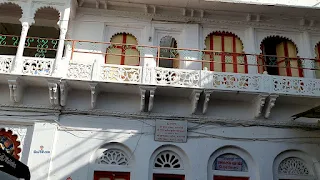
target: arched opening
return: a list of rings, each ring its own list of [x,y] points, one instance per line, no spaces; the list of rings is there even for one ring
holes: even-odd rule
[[[309,180],[317,179],[317,178],[314,172],[313,162],[305,153],[298,151],[287,151],[280,154],[276,157],[273,165],[274,177],[275,180],[298,180],[302,179],[306,180],[311,179]]]
[[[212,155],[209,160],[208,167],[208,179],[215,180],[241,180],[258,179],[256,172],[258,171],[254,162],[250,154],[244,150],[240,148],[232,146],[227,146],[219,149],[215,151]]]
[[[184,170],[183,163],[179,155],[176,153],[172,151],[168,150],[164,150],[157,155],[154,160],[153,167],[154,170],[153,175],[153,180],[184,180],[185,178],[184,173],[182,174],[176,173]]]
[[[160,41],[160,54],[159,63],[159,67],[172,68],[179,68],[180,63],[179,58],[179,56],[177,48],[177,42],[174,37],[168,36],[164,36],[166,37],[162,37]]]
[[[18,20],[20,19],[22,15],[22,11],[21,7],[16,4],[11,3],[7,3],[1,4],[0,2],[0,55],[16,55],[17,48],[19,44],[19,41],[22,27],[21,26],[21,22]]]
[[[244,73],[248,73],[248,69],[246,56],[244,54],[242,41],[235,34],[228,32],[213,32],[206,37],[205,41],[204,58],[205,62],[204,62],[202,67],[212,71],[223,72]]]
[[[319,80],[320,76],[320,43],[319,43],[315,46],[316,58],[314,66],[315,68],[315,72],[316,78],[318,78]]]
[[[5,151],[9,154],[11,155],[18,160],[19,160],[20,156],[19,155],[21,151],[20,144],[21,143],[17,140],[18,136],[14,134],[13,133],[11,130],[6,131],[5,129],[0,129],[0,148]]]
[[[110,39],[111,44],[110,45],[107,49],[105,59],[105,63],[108,64],[124,65],[139,66],[140,64],[140,58],[139,56],[140,54],[137,48],[138,43],[137,39],[133,35],[126,33],[118,33],[120,34],[116,34]]]
[[[23,56],[31,57],[46,58],[55,58],[58,45],[59,41],[59,36],[60,32],[57,24],[59,20],[60,16],[59,12],[53,8],[47,7],[43,7],[45,8],[38,9],[35,14],[34,18],[35,22],[30,28],[28,32],[28,36],[26,40],[24,52]]]
[[[96,180],[130,180],[130,171],[129,167],[131,160],[131,151],[123,145],[119,143],[108,143],[99,148],[95,153],[95,154],[92,160],[93,161],[93,165],[92,169],[94,169],[93,175],[93,179]]]
[[[260,47],[263,55],[259,60],[258,64],[259,66],[259,72],[262,73],[266,71],[271,75],[290,76],[299,77],[303,77],[303,71],[301,61],[297,55],[298,51],[296,45],[289,39],[277,36],[269,37],[264,39],[261,43]]]

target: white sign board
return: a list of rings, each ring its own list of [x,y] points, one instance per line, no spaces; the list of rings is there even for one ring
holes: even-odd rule
[[[155,141],[172,142],[183,143],[187,142],[187,123],[186,121],[182,121],[164,120],[157,120],[156,122],[155,137]]]

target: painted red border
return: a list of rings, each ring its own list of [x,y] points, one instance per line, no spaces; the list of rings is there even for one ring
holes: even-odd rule
[[[226,176],[215,176],[214,175],[213,180],[249,180],[249,177],[240,177]]]
[[[6,131],[6,130],[2,128],[1,130],[0,128],[0,136],[4,136],[8,138],[12,141],[14,148],[14,152],[13,157],[17,159],[18,161],[20,158],[19,153],[21,152],[21,148],[19,147],[20,145],[20,141],[17,140],[18,136],[14,134],[13,133],[11,130]]]
[[[153,174],[153,180],[157,180],[154,178],[179,178],[181,180],[185,180],[185,175],[181,175],[169,174]]]
[[[94,180],[99,180],[101,178],[107,178],[105,177],[112,179],[110,180],[114,180],[114,177],[118,178],[122,178],[126,180],[130,180],[130,173],[128,172],[115,172],[99,171],[95,171],[94,174]]]

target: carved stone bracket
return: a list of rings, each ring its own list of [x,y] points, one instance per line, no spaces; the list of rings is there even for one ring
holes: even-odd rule
[[[204,95],[205,97],[203,107],[202,113],[205,114],[207,112],[208,104],[210,100],[210,97],[213,91],[214,90],[204,90]]]
[[[10,95],[10,100],[14,103],[18,103],[22,100],[23,96],[24,84],[22,80],[18,77],[11,77],[13,78],[8,78],[8,82]]]
[[[140,86],[139,89],[140,87],[141,100],[140,107],[140,111],[144,111],[144,110],[147,104],[148,107],[147,110],[149,113],[153,108],[154,97],[155,93],[156,87],[152,86]],[[145,103],[145,99],[147,98],[147,92],[149,92],[149,101],[147,102],[148,104]]]
[[[261,116],[263,109],[265,105],[265,102],[268,96],[268,94],[259,94],[253,101],[255,102],[253,102],[255,106],[253,107],[255,107],[254,116],[255,118],[259,118]]]
[[[265,116],[265,118],[269,118],[271,111],[271,109],[275,106],[275,102],[279,95],[275,94],[271,94],[271,96],[270,94],[266,101],[265,112],[264,118]]]
[[[48,80],[49,96],[49,100],[51,105],[55,106],[59,106],[60,105],[59,98],[59,84],[58,86],[59,82],[56,80]]]
[[[203,90],[199,89],[194,89],[196,90],[193,90],[189,98],[191,101],[191,112],[193,115],[196,111],[198,103],[200,96],[200,95]]]
[[[65,106],[66,104],[68,93],[70,87],[69,87],[67,82],[66,80],[62,80],[60,83],[60,104],[61,106]]]
[[[89,83],[89,84],[91,91],[91,108],[94,109],[96,105],[96,100],[98,96],[99,92],[99,87],[98,83]]]

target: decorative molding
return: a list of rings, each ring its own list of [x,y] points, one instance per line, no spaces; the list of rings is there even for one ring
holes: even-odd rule
[[[213,91],[214,90],[204,90],[204,99],[205,97],[204,101],[202,113],[205,114],[206,114],[208,106],[209,100],[210,102],[210,97]]]
[[[65,106],[67,101],[68,92],[70,87],[69,87],[67,82],[66,80],[62,80],[60,83],[60,104],[61,106]]]
[[[267,98],[270,95],[266,94],[260,94],[254,99],[255,109],[254,116],[255,118],[259,118],[261,116],[263,109],[265,105],[265,102]]]
[[[267,118],[269,118],[271,111],[271,110],[275,105],[276,99],[277,99],[279,95],[275,94],[271,94],[266,100],[267,104],[266,102],[265,110],[265,114],[264,117]]]
[[[278,30],[288,30],[305,31],[307,30],[316,32],[320,30],[320,28],[315,27],[303,26],[292,25],[264,23],[260,21],[262,20],[258,21],[260,22],[254,21],[247,22],[245,18],[243,21],[229,20],[227,19],[229,18],[221,19],[202,18],[201,16],[205,17],[204,16],[205,12],[204,10],[200,17],[188,17],[180,15],[174,16],[172,16],[164,14],[148,13],[142,12],[132,12],[126,11],[108,10],[108,11],[92,9],[93,8],[80,8],[82,13],[89,15],[95,15],[97,11],[101,12],[100,14],[103,16],[117,16],[138,17],[142,19],[149,20],[154,19],[156,20],[157,18],[161,19],[165,19],[169,21],[192,22],[207,24],[211,24],[222,25],[220,24],[235,26],[251,26],[255,28],[269,29]]]
[[[198,103],[200,96],[200,94],[204,91],[201,89],[197,89],[193,90],[190,96],[189,97],[190,101],[191,99],[191,114],[194,114],[196,111]]]
[[[58,80],[48,80],[49,96],[49,100],[51,105],[55,106],[59,106],[60,105],[59,100],[59,88],[58,84],[59,84]]]
[[[15,103],[19,103],[22,100],[23,96],[24,92],[23,94],[25,84],[23,82],[19,77],[11,77],[9,78],[8,79],[8,83],[9,87],[10,97],[11,102]]]
[[[96,103],[97,97],[99,93],[100,89],[99,91],[99,87],[98,83],[89,83],[90,88],[91,92],[91,107],[93,110],[96,106]]]

